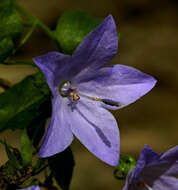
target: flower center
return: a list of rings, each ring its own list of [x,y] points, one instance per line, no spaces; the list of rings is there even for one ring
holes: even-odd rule
[[[60,85],[59,89],[60,95],[63,97],[67,97],[69,98],[74,102],[78,101],[80,98],[77,88],[76,88],[73,86],[72,85],[70,81],[65,81]]]
[[[93,97],[79,93],[78,89],[74,87],[70,81],[65,81],[60,85],[59,89],[60,95],[63,97],[67,97],[73,102],[77,102],[80,98],[80,96],[91,100],[94,101],[98,101],[102,102],[107,105],[112,106],[116,106],[118,107],[122,105],[118,102],[110,99],[104,99]]]

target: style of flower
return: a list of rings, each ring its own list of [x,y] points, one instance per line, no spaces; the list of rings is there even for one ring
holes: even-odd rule
[[[23,189],[19,189],[22,190],[40,190],[40,187],[38,186],[33,186]]]
[[[52,100],[52,117],[47,132],[40,149],[40,157],[48,157],[64,150],[70,145],[73,139],[73,134],[81,141],[84,146],[103,161],[113,166],[117,165],[119,158],[120,143],[119,134],[117,123],[112,115],[107,109],[115,110],[116,109],[121,108],[135,101],[152,89],[156,82],[154,78],[135,69],[134,68],[122,65],[115,65],[108,67],[104,66],[110,62],[117,52],[118,46],[117,30],[112,16],[110,15],[93,31],[82,41],[75,51],[72,56],[67,55],[57,52],[51,52],[33,59],[35,63],[43,72],[53,95]]]
[[[145,145],[140,155],[140,157],[136,165],[128,174],[126,183],[123,189],[124,190],[177,190],[178,188],[178,179],[176,178],[178,175],[178,146],[176,146],[165,153],[158,154],[153,151],[148,145]]]

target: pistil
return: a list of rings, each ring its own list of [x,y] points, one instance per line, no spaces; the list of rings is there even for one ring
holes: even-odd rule
[[[117,107],[121,106],[120,102],[115,101],[111,99],[103,99],[95,97],[93,97],[79,93],[78,89],[74,87],[70,81],[65,81],[60,85],[59,90],[59,91],[62,97],[66,97],[71,98],[69,99],[73,101],[71,102],[76,102],[80,100],[80,96],[91,100],[94,101],[99,101],[110,106],[117,106]]]

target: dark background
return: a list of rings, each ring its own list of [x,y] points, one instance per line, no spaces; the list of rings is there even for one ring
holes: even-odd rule
[[[105,17],[109,14],[113,14],[121,35],[118,54],[113,61],[113,63],[133,66],[155,77],[158,81],[157,85],[151,92],[135,103],[121,110],[114,112],[118,123],[121,134],[121,154],[130,153],[137,157],[145,144],[149,144],[156,152],[165,151],[178,143],[178,102],[177,100],[178,92],[178,1],[176,0],[96,0],[30,0],[21,0],[20,4],[24,6],[28,11],[39,18],[50,27],[54,28],[58,17],[66,10],[83,10],[94,16]],[[121,190],[121,182],[114,179],[112,174],[113,168],[103,163],[89,152],[75,139],[72,147],[76,161],[75,169],[71,186],[71,190]],[[37,29],[30,39],[17,55],[18,58],[26,59],[30,59],[35,56],[46,53],[55,49],[54,44]],[[0,77],[5,79],[12,84],[16,83],[28,74],[35,72],[34,68],[28,67],[14,67],[0,66]],[[8,142],[14,145],[19,145],[20,131],[15,132],[7,131],[0,136],[6,137]],[[0,162],[4,162],[6,158],[2,148]]]

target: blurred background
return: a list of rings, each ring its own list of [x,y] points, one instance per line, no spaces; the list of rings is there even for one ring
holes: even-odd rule
[[[20,4],[26,8],[30,13],[36,16],[53,29],[59,16],[65,11],[70,10],[82,10],[87,11],[91,16],[105,17],[110,13],[114,17],[121,35],[118,55],[114,58],[113,63],[133,66],[155,77],[158,81],[157,85],[152,91],[135,103],[119,111],[113,112],[118,122],[121,135],[121,154],[132,154],[137,157],[145,144],[149,145],[157,152],[162,152],[178,144],[178,46],[178,1],[174,0],[79,0],[53,0],[49,1],[45,0],[21,0]],[[72,148],[75,158],[76,164],[71,185],[71,190],[121,190],[123,183],[113,178],[113,168],[103,163],[89,152],[76,140],[72,143]],[[36,30],[33,34],[30,39],[17,54],[17,59],[28,59],[51,51],[56,50],[55,46],[43,32]],[[0,65],[0,79],[5,80],[10,86],[18,82],[28,75],[36,72],[35,69],[29,66],[13,66],[9,67]],[[6,138],[8,142],[14,146],[19,146],[19,142],[21,131],[7,131],[0,135],[0,138]],[[6,158],[2,145],[0,148],[0,164],[5,162]],[[0,93],[5,90],[0,86]]]

